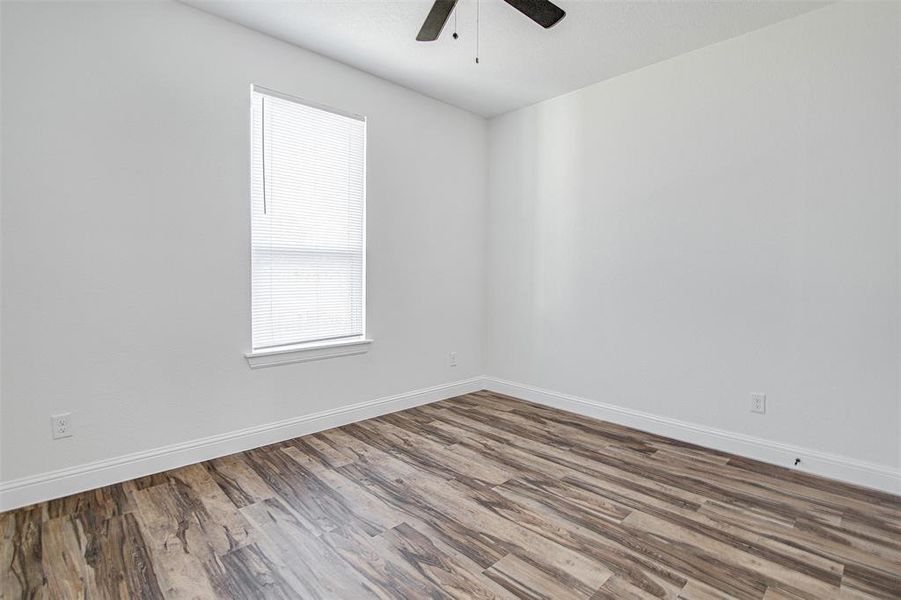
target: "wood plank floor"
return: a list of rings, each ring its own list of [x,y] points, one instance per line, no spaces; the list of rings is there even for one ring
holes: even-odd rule
[[[814,477],[485,392],[480,392],[231,456],[0,514],[2,598],[357,598],[748,599],[901,598],[901,498]]]

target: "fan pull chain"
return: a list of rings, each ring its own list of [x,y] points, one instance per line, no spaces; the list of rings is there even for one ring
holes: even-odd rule
[[[480,0],[477,0],[477,23],[476,44],[475,63],[479,65],[479,52],[480,30]]]
[[[454,40],[458,39],[457,24],[457,14],[459,6],[460,5],[455,5],[453,13],[454,15],[454,31],[452,36]]]

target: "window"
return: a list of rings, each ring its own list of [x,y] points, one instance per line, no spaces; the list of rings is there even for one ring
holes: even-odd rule
[[[351,345],[365,341],[365,119],[307,103],[254,85],[252,89],[251,173],[252,243],[252,350],[249,357],[314,347]]]

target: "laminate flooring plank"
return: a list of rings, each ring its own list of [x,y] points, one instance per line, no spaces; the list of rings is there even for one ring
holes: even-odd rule
[[[420,509],[412,512],[414,516],[423,520],[436,529],[444,531],[473,531],[480,532],[479,538],[488,540],[496,553],[506,554],[515,549],[524,554],[533,553],[541,559],[556,564],[565,562],[571,567],[578,567],[590,580],[594,578],[598,565],[565,549],[522,525],[522,520],[528,519],[530,515],[506,513],[501,506],[487,506],[462,491],[473,490],[463,483],[445,480],[430,472],[423,472],[411,477],[404,477],[404,472],[392,471],[390,467],[382,467],[381,477],[370,477],[371,481],[380,485],[383,492],[392,490],[399,507],[404,506],[411,500]]]
[[[376,496],[387,505],[408,515],[405,521],[420,529],[420,523],[433,531],[435,536],[444,543],[483,568],[490,566],[508,552],[508,547],[504,540],[490,532],[474,526],[469,522],[460,522],[446,513],[442,506],[423,496],[403,478],[375,469],[372,463],[357,465],[350,465],[341,468],[340,472],[349,478],[362,483],[370,493]]]
[[[749,554],[744,548],[729,545],[677,524],[636,511],[623,521],[624,528],[644,537],[653,537],[684,548],[690,546],[728,566],[730,572],[750,571],[757,575],[758,580],[766,582],[767,586],[782,587],[810,600],[837,595],[839,586],[833,581],[825,581],[816,577],[790,569],[774,561]]]
[[[791,545],[844,565],[853,564],[879,569],[889,573],[901,571],[901,561],[889,559],[867,548],[854,543],[848,538],[825,532],[821,525],[796,526],[792,524],[785,525],[738,509],[713,502],[704,505],[699,512],[712,520],[740,528],[787,545]]]
[[[3,566],[5,572],[2,579],[9,587],[8,596],[17,593],[20,598],[47,598],[47,578],[43,561],[42,518],[42,510],[40,506],[31,506],[3,515],[4,523],[4,544],[8,538],[11,547],[3,551],[7,561]]]
[[[678,596],[678,600],[731,600],[732,597],[724,593],[714,589],[704,584],[694,581],[689,581]]]
[[[476,564],[429,536],[430,528],[421,528],[425,533],[406,523],[402,523],[379,536],[388,548],[424,578],[448,595],[461,600],[469,599],[484,600],[511,600],[515,597],[482,574],[482,569]]]
[[[304,598],[338,600],[414,598],[491,599],[532,598],[710,600],[901,600],[901,498],[527,402],[493,392],[481,391],[0,514],[0,598],[149,598]]]
[[[0,600],[14,598],[27,597],[19,574],[14,571],[16,564],[16,518],[17,512],[0,513]]]
[[[584,588],[584,584],[573,580],[566,574],[521,558],[511,553],[484,571],[485,575],[509,591],[518,598],[533,600],[583,600],[593,594],[592,590]]]
[[[428,579],[419,576],[412,565],[387,549],[381,537],[373,538],[351,528],[339,528],[321,536],[322,542],[326,544],[350,566],[381,598],[400,598],[412,600],[423,598],[431,598],[442,600],[452,598],[449,594],[443,591]]]
[[[617,576],[609,578],[591,597],[591,600],[656,600],[655,596],[640,588],[636,587],[627,581]]]
[[[620,527],[612,527],[614,522],[579,511],[577,506],[558,496],[550,500],[537,488],[515,481],[494,488],[497,492],[520,507],[541,515],[557,529],[560,542],[579,552],[592,557],[612,572],[614,577],[654,598],[674,598],[689,580],[686,574],[691,572],[684,563],[671,560],[666,554],[651,546],[638,543],[632,536],[626,535]]]
[[[88,541],[81,528],[80,522],[70,517],[60,517],[43,522],[41,532],[43,569],[47,576],[47,587],[50,596],[54,598],[77,598],[81,599],[98,596],[93,570],[83,558],[88,552],[87,547]]]
[[[443,478],[470,478],[490,484],[500,483],[510,478],[511,474],[486,461],[477,461],[478,457],[466,451],[460,452],[447,451],[447,448],[422,436],[412,434],[389,423],[383,422],[368,421],[348,427],[348,431],[360,440],[389,454],[419,470],[426,471]]]
[[[370,535],[375,535],[404,522],[406,515],[395,510],[335,470],[321,465],[317,460],[295,448],[291,447],[280,450],[306,468],[312,477],[316,478],[320,485],[320,490],[327,490],[328,502],[334,506],[340,506],[342,513],[342,523],[344,527],[352,526],[359,528]]]
[[[268,499],[262,502],[242,508],[241,512],[261,533],[258,543],[261,552],[282,576],[301,597],[328,600],[339,598],[374,598],[378,596],[371,588],[329,545],[324,542],[296,517],[295,513],[277,499]]]
[[[257,473],[242,454],[237,454],[215,459],[206,463],[206,467],[211,477],[227,496],[234,506],[239,508],[274,497],[275,493]]]

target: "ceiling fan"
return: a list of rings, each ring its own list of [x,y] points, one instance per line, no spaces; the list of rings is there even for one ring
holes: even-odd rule
[[[503,0],[546,29],[551,27],[564,18],[566,12],[548,0]],[[435,1],[417,36],[417,41],[433,41],[437,39],[450,16],[458,0],[435,0]]]

